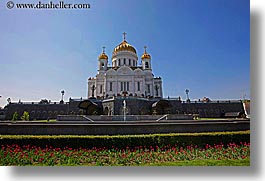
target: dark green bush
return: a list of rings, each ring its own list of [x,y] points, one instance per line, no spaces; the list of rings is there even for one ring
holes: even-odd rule
[[[12,117],[12,121],[14,121],[18,120],[18,113],[16,112],[15,111]]]
[[[38,136],[16,135],[18,136],[10,135],[4,135],[0,136],[0,145],[9,145],[16,144],[21,146],[25,145],[29,145],[43,147],[50,146],[64,148],[62,147],[81,148],[90,148],[94,147],[101,148],[110,148],[114,147],[117,148],[121,148],[141,146],[157,146],[162,147],[170,145],[187,146],[192,145],[200,147],[205,147],[206,144],[212,145],[221,143],[225,145],[225,146],[229,143],[233,143],[240,144],[240,142],[250,142],[250,131],[242,131],[238,132],[228,132],[206,133],[200,133],[170,134],[153,134],[147,135],[107,136],[76,136],[72,135],[48,136]]]

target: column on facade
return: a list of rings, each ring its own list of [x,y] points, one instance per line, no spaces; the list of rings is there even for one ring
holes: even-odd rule
[[[118,77],[119,76],[115,75],[115,82],[116,86],[115,95],[116,97],[119,89],[118,88],[119,85],[118,84]]]
[[[155,96],[154,91],[154,78],[152,78],[151,91],[151,96]]]
[[[159,84],[160,86],[160,95],[158,96],[163,97],[162,86],[162,82],[161,80]]]
[[[134,72],[132,80],[132,93],[134,97],[135,92],[136,94],[135,87],[135,72]]]
[[[103,97],[106,98],[107,90],[108,85],[107,84],[107,76],[104,77],[103,90]]]
[[[98,82],[97,84],[98,80],[96,79],[95,83],[95,87],[94,96],[97,97],[98,95]]]

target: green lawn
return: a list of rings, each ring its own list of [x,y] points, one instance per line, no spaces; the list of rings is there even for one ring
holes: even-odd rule
[[[169,162],[145,164],[131,165],[126,165],[127,166],[250,166],[250,161],[249,159],[246,159],[242,160],[203,160],[199,160],[187,161]],[[70,164],[64,164],[60,165],[55,165],[58,166],[96,166],[91,164],[86,165]],[[108,166],[124,166],[124,165],[118,164],[117,165],[113,164],[114,165],[105,165]],[[34,165],[37,166],[48,166],[50,165],[45,165],[39,164],[41,165]],[[27,166],[31,166],[33,165],[29,165]]]
[[[185,161],[167,162],[154,163],[146,164],[136,164],[128,165],[118,164],[104,165],[105,166],[250,166],[250,160],[248,157],[247,159],[237,160],[199,160]],[[94,165],[96,164],[80,164],[80,165],[77,163],[71,163],[67,164],[55,165],[56,166],[96,166]],[[51,165],[38,163],[33,166],[49,166]],[[29,165],[23,165],[26,166],[32,166],[32,164],[27,164]],[[97,166],[104,166],[102,165],[96,165]]]
[[[200,160],[184,161],[170,162],[162,163],[158,163],[142,165],[140,166],[250,166],[250,159],[248,158],[249,159],[237,160]]]

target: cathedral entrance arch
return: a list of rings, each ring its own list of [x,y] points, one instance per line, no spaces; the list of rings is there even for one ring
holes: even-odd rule
[[[152,113],[154,114],[161,115],[165,114],[169,114],[172,106],[168,100],[160,100],[152,104]]]
[[[86,115],[98,115],[102,114],[102,110],[101,106],[97,103],[92,101],[93,100],[83,100],[85,101],[81,101],[78,106],[78,108],[83,109]]]

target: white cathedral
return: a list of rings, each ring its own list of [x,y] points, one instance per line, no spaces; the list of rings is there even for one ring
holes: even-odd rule
[[[161,77],[154,77],[152,72],[151,57],[146,51],[146,46],[143,54],[141,57],[141,62],[139,66],[138,62],[138,58],[137,53],[135,48],[126,41],[125,37],[126,33],[123,33],[124,37],[122,42],[117,46],[113,49],[111,60],[113,66],[108,66],[108,57],[105,52],[105,47],[103,47],[103,52],[99,55],[98,60],[98,72],[96,76],[88,78],[88,98],[92,98],[103,99],[111,97],[121,96],[130,97],[130,96],[137,97],[159,98],[163,97],[162,85],[162,81]]]

